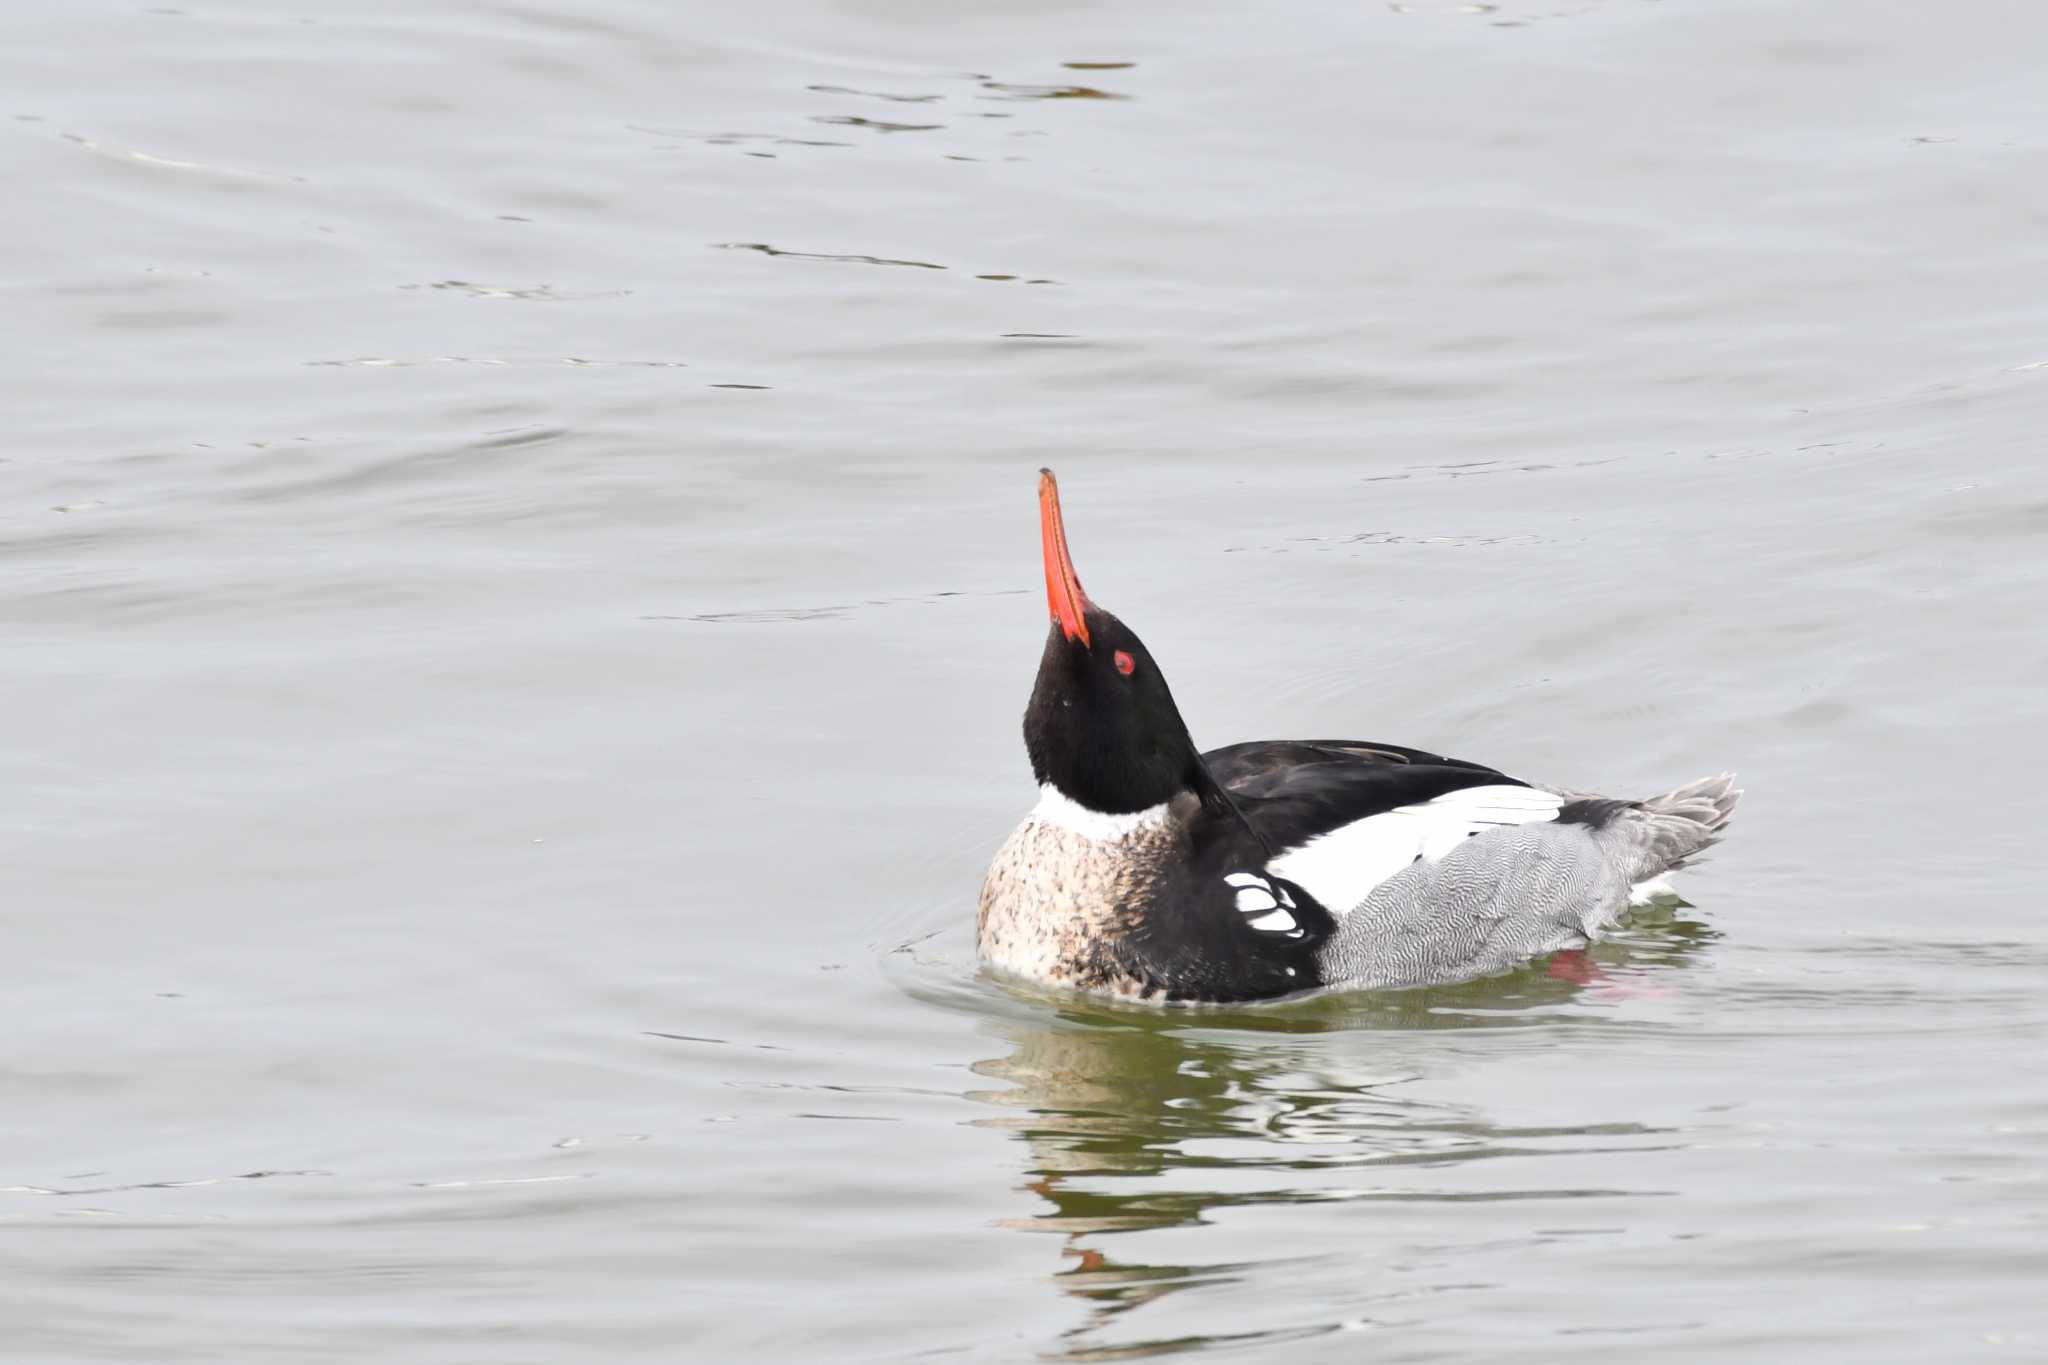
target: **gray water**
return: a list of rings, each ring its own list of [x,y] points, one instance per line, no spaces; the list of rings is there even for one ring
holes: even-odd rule
[[[2040,901],[2048,507],[2048,13],[2035,4],[1686,0],[723,6],[560,0],[334,8],[277,0],[159,6],[14,2],[0,19],[7,439],[0,446],[6,1048],[0,1054],[0,1354],[10,1361],[857,1361],[1182,1355],[1301,1360],[2039,1360],[2048,1349],[2048,915]],[[970,921],[985,860],[1033,795],[1016,727],[1044,630],[1033,479],[1057,467],[1083,582],[1147,637],[1200,741],[1347,735],[1449,750],[1531,778],[1638,796],[1732,766],[1749,790],[1729,843],[1681,884],[1694,905],[1640,921],[1591,956],[1461,988],[1216,1013],[1145,1013],[1020,997],[976,976]]]

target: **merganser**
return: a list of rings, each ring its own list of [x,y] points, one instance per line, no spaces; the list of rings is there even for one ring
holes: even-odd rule
[[[1499,972],[1536,956],[1587,946],[1619,919],[1632,897],[1719,840],[1740,794],[1726,773],[1644,801],[1612,799],[1524,782],[1479,764],[1391,744],[1350,741],[1258,741],[1198,752],[1155,660],[1132,630],[1085,595],[1072,566],[1054,474],[1039,472],[1043,564],[1052,623],[1022,727],[1041,800],[999,850],[981,889],[977,923],[979,955],[996,972],[1086,993],[1165,1003],[1257,1001],[1326,987],[1395,988],[1453,983]]]

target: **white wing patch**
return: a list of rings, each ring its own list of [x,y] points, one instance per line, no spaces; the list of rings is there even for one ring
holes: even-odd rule
[[[1461,789],[1424,803],[1395,808],[1334,829],[1270,861],[1268,870],[1304,887],[1339,919],[1363,902],[1372,890],[1419,859],[1437,860],[1467,838],[1491,828],[1554,820],[1565,799],[1556,794],[1522,786],[1492,785]]]
[[[1285,888],[1256,873],[1238,872],[1227,874],[1224,879],[1234,890],[1235,909],[1248,917],[1246,923],[1251,928],[1298,938],[1305,933],[1298,926],[1291,912],[1295,904]]]

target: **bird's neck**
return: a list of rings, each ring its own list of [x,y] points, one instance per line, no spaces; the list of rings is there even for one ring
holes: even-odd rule
[[[1093,842],[1121,841],[1139,833],[1166,827],[1174,822],[1176,801],[1165,801],[1135,812],[1108,813],[1096,811],[1066,794],[1055,783],[1042,784],[1040,800],[1032,811],[1033,818],[1065,830]]]

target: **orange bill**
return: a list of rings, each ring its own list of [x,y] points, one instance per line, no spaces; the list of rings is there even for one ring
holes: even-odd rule
[[[1050,611],[1069,641],[1078,640],[1084,647],[1091,646],[1084,613],[1089,601],[1076,576],[1067,545],[1055,476],[1049,469],[1041,469],[1039,488],[1043,559]]]

